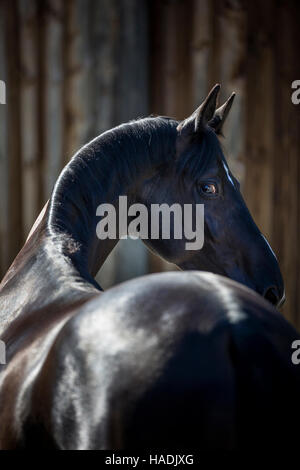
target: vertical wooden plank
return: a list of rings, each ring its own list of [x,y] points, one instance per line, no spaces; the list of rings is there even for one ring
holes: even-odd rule
[[[193,107],[196,108],[202,101],[208,91],[208,73],[209,59],[211,47],[210,20],[210,8],[211,2],[208,0],[194,0],[193,10],[192,39],[192,57],[193,101],[194,99]]]
[[[193,106],[192,79],[192,26],[194,2],[191,0],[180,0],[173,2],[154,0],[151,4],[151,26],[150,30],[151,46],[151,81],[152,85],[151,96],[151,111],[161,115],[169,115],[181,119],[190,114]]]
[[[45,48],[46,26],[46,5],[45,1],[35,0],[35,6],[37,13],[37,72],[38,76],[37,89],[37,145],[38,149],[37,162],[37,171],[38,175],[36,183],[37,187],[37,193],[39,209],[40,210],[45,202],[46,196],[44,181],[45,175],[46,143],[46,125],[45,120],[46,98],[45,88],[46,76],[46,61]]]
[[[247,80],[246,87],[246,169],[245,196],[248,205],[259,227],[272,243],[272,193],[273,189],[272,168],[272,161],[274,153],[274,133],[273,112],[274,80],[273,47],[274,28],[273,17],[273,0],[267,0],[263,3],[256,0],[247,3],[248,25],[246,73]]]
[[[221,49],[220,24],[220,19],[222,3],[222,0],[211,0],[209,4],[210,7],[209,12],[209,17],[210,35],[211,39],[210,44],[210,51],[208,63],[208,88],[211,89],[213,85],[220,81],[220,67],[221,63],[220,59]]]
[[[37,133],[38,127],[38,105],[37,101],[38,97],[38,91],[37,86],[38,82],[37,53],[37,16],[36,3],[31,0],[19,0],[19,7],[21,26],[20,32],[21,46],[21,67],[22,71],[21,80],[21,124],[22,130],[21,134],[22,154],[22,202],[23,220],[25,237],[29,232],[31,227],[38,214],[40,205],[39,200],[39,190],[38,143]]]
[[[8,186],[9,190],[8,203],[8,229],[7,250],[9,263],[13,260],[21,246],[23,239],[22,193],[22,180],[21,129],[20,86],[21,67],[20,62],[20,45],[19,22],[18,5],[16,0],[10,1],[6,0],[5,4],[6,8],[5,20],[6,24],[5,47],[5,52],[7,59],[7,127],[8,149]]]
[[[81,2],[82,20],[81,24],[82,36],[82,48],[84,72],[83,84],[84,90],[82,90],[84,98],[83,110],[86,123],[84,137],[85,141],[93,137],[117,124],[114,113],[114,101],[115,83],[117,71],[117,65],[114,60],[120,25],[118,14],[118,3],[114,0],[110,1],[104,0],[91,0],[89,4],[89,8],[86,8],[86,2]]]
[[[118,15],[120,27],[116,48],[115,58],[117,71],[116,75],[115,86],[116,95],[115,100],[115,119],[119,122],[125,122],[129,120],[144,116],[149,112],[148,79],[148,15],[147,0],[127,0],[118,3]],[[134,55],[131,51],[135,51]]]
[[[8,164],[7,129],[7,104],[0,104],[0,211],[1,215],[0,220],[0,278],[4,275],[9,261],[7,255],[8,231]],[[6,6],[4,1],[2,0],[0,2],[0,79],[7,83],[6,51],[5,50],[5,34],[6,36],[5,27],[5,10]]]
[[[85,92],[82,83],[82,77],[85,64],[85,58],[81,55],[82,37],[82,31],[80,28],[79,15],[87,15],[86,11],[89,6],[84,5],[76,0],[66,0],[63,4],[64,9],[63,16],[63,76],[63,117],[64,121],[63,126],[63,156],[64,164],[66,164],[72,155],[84,142],[81,132],[83,116],[82,115],[82,102],[85,98]]]
[[[299,328],[300,324],[299,309],[300,290],[299,267],[299,224],[300,220],[299,207],[300,167],[299,163],[300,141],[299,135],[300,123],[300,117],[299,106],[295,106],[291,100],[291,85],[292,81],[299,78],[298,46],[300,37],[298,24],[300,15],[299,1],[290,0],[286,3],[276,1],[276,7],[274,13],[276,20],[276,30],[281,32],[276,35],[276,62],[274,78],[275,84],[275,95],[274,106],[275,124],[274,159],[272,163],[274,170],[274,185],[273,198],[274,210],[273,214],[274,248],[279,255],[279,259],[285,281],[286,291],[286,303],[284,309],[284,315]]]
[[[292,118],[293,122],[293,139],[295,142],[295,146],[293,150],[293,157],[295,160],[295,167],[297,167],[297,177],[296,190],[297,204],[295,217],[296,219],[296,226],[297,232],[295,242],[295,246],[289,245],[293,256],[296,246],[296,255],[294,259],[295,266],[294,271],[295,280],[294,283],[293,316],[293,322],[299,332],[300,328],[300,311],[299,307],[300,301],[300,225],[300,165],[299,161],[300,149],[300,135],[299,131],[300,125],[300,110],[298,104],[298,109],[293,108],[293,114]],[[300,76],[300,70],[298,56],[298,46],[300,42],[300,32],[299,28],[300,10],[300,6],[299,2],[294,1],[292,14],[293,24],[293,36],[292,40],[293,44],[293,68],[292,75],[298,77]],[[287,237],[287,242],[289,241]]]
[[[64,164],[67,163],[72,153],[73,143],[76,143],[76,117],[74,113],[75,111],[73,104],[73,94],[74,92],[72,88],[74,85],[73,74],[76,73],[76,48],[75,44],[77,32],[76,30],[75,15],[75,2],[72,0],[65,0],[63,4],[63,39],[62,43],[63,65],[63,144],[62,155]]]
[[[220,8],[219,25],[219,44],[220,52],[219,56],[220,62],[220,82],[222,86],[221,90],[220,103],[223,103],[230,95],[234,90],[236,93],[236,97],[224,130],[225,139],[224,144],[226,151],[227,160],[231,169],[240,182],[243,190],[244,185],[245,167],[245,123],[244,114],[245,104],[244,100],[245,94],[245,84],[246,80],[245,73],[246,49],[246,10],[243,0],[229,1],[222,1]]]
[[[45,66],[45,95],[45,117],[46,139],[44,175],[44,183],[46,199],[50,196],[52,190],[59,173],[63,166],[64,159],[63,156],[63,62],[63,29],[62,25],[63,19],[63,0],[48,0],[46,7],[46,22],[45,55],[46,59]]]
[[[203,0],[195,0],[193,16],[194,20],[193,60],[194,68],[194,88],[198,84],[200,76],[200,84],[197,88],[197,92],[201,91],[198,98],[199,103],[215,83],[221,83],[220,102],[225,101],[234,89],[237,94],[235,102],[230,114],[230,121],[231,125],[227,127],[226,140],[227,159],[232,170],[243,184],[244,170],[243,158],[244,150],[244,126],[243,115],[244,77],[244,67],[246,43],[245,27],[246,23],[246,14],[243,0],[228,1],[216,0],[207,2]]]

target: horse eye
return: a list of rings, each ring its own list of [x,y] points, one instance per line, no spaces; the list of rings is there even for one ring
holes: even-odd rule
[[[213,194],[211,195],[217,194],[218,190],[216,185],[212,183],[203,183],[199,186],[201,187],[201,191],[206,194]]]

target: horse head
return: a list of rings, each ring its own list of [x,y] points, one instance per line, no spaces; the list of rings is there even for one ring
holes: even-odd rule
[[[188,240],[184,235],[181,239],[176,239],[175,216],[171,221],[171,240],[164,239],[162,235],[157,239],[148,239],[144,241],[148,247],[168,261],[176,264],[182,269],[203,270],[223,275],[242,283],[255,290],[276,305],[283,301],[284,293],[284,286],[277,259],[269,244],[256,225],[246,205],[240,190],[240,184],[230,171],[219,141],[223,126],[234,99],[234,92],[223,106],[216,108],[217,99],[220,88],[217,84],[211,91],[205,100],[192,115],[178,124],[177,128],[175,157],[157,169],[156,173],[139,185],[137,198],[147,205],[164,202],[170,206],[178,203],[182,208],[186,204],[194,206],[204,204],[204,243],[200,250],[186,249]]]

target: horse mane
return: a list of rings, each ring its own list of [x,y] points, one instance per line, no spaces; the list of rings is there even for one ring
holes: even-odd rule
[[[105,132],[82,147],[73,157],[63,170],[57,181],[50,201],[48,225],[51,229],[64,227],[69,214],[70,203],[83,217],[89,217],[84,207],[90,207],[93,211],[92,216],[94,217],[96,208],[100,203],[107,202],[109,196],[112,200],[117,195],[125,193],[127,187],[134,183],[143,172],[173,161],[176,166],[178,172],[189,172],[196,181],[199,177],[207,164],[220,149],[220,144],[213,130],[208,128],[203,131],[201,138],[201,145],[192,146],[175,161],[176,141],[178,121],[172,118],[151,116],[126,123]],[[86,227],[91,220],[86,219]],[[112,194],[113,187],[116,194]]]
[[[111,196],[112,187],[119,194],[125,193],[127,187],[136,181],[139,175],[148,169],[152,168],[172,159],[175,153],[176,129],[178,122],[172,119],[147,117],[126,123],[103,133],[81,148],[64,168],[57,181],[50,200],[48,225],[51,229],[62,226],[68,215],[67,207],[70,203],[82,213],[82,202],[88,207],[93,208],[108,200],[100,199]]]

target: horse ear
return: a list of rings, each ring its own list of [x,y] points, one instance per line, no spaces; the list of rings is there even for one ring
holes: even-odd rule
[[[209,122],[209,126],[213,128],[215,130],[216,134],[221,134],[221,132],[222,128],[231,108],[233,101],[235,97],[235,93],[232,93],[228,100],[220,107],[216,110],[213,117]]]
[[[220,89],[220,85],[216,84],[210,92],[204,101],[199,107],[196,111],[195,122],[195,131],[197,132],[207,125],[209,121],[213,118],[216,108],[217,100]]]
[[[216,84],[210,92],[202,104],[196,109],[192,115],[180,123],[177,130],[187,130],[192,133],[197,133],[201,131],[213,118],[216,108],[217,100],[220,89],[220,85]]]

